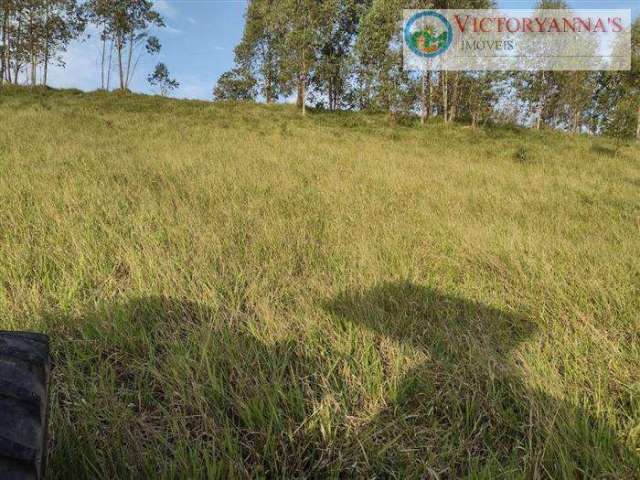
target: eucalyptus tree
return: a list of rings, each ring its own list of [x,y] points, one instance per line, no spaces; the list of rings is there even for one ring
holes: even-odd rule
[[[255,79],[258,92],[268,104],[296,92],[298,106],[303,110],[308,93],[316,95],[327,101],[331,108],[336,108],[346,94],[353,63],[351,53],[360,19],[369,0],[303,0],[299,1],[251,0],[245,15],[245,27],[241,41],[235,50],[236,71],[224,77],[225,81],[251,78]],[[234,81],[234,87],[249,86],[250,82]]]
[[[459,76],[459,82],[457,103],[455,115],[462,120],[470,122],[471,126],[475,128],[478,124],[487,122],[495,115],[494,106],[498,99],[499,93],[497,86],[500,80],[501,75],[494,72],[481,72],[465,72]]]
[[[87,20],[85,15],[86,11],[83,5],[79,5],[76,0],[45,0],[44,12],[44,16],[41,28],[42,36],[42,60],[43,70],[42,81],[43,85],[47,85],[49,64],[55,61],[58,65],[65,66],[61,54],[65,52],[68,45],[72,40],[76,39],[84,32]]]
[[[555,126],[558,108],[561,103],[562,85],[561,86],[562,72],[541,70],[520,71],[514,74],[514,85],[521,101],[534,119],[533,126],[539,131],[543,125]],[[537,11],[548,9],[564,9],[568,7],[564,0],[540,0],[536,7]],[[537,55],[543,55],[547,52],[537,52]]]
[[[111,28],[113,15],[112,10],[113,4],[112,0],[90,0],[86,3],[88,15],[90,20],[98,29],[101,46],[100,61],[100,90],[109,90],[111,65],[114,42]]]
[[[640,18],[637,18],[631,28],[631,67],[629,71],[623,71],[619,72],[620,96],[615,117],[617,117],[609,128],[609,132],[614,131],[617,127],[622,135],[630,137],[634,134],[637,141],[640,141]],[[635,132],[632,130],[635,122]]]
[[[9,48],[8,44],[9,40],[9,22],[12,12],[13,2],[10,0],[2,0],[0,3],[0,21],[1,37],[0,44],[0,87],[2,86],[5,80],[5,76],[8,68]]]
[[[2,51],[2,70],[4,79],[10,83],[18,83],[20,75],[29,65],[33,66],[35,62],[40,31],[38,13],[39,3],[34,0],[4,0],[1,4],[3,14],[2,23],[3,28],[2,35],[3,40]],[[35,74],[36,69],[32,68],[31,75]]]
[[[635,138],[640,142],[640,17],[631,26],[631,50],[627,52],[627,45],[619,45],[615,47],[622,50],[619,54],[631,54],[631,69],[627,71],[616,71],[600,72],[596,81],[597,88],[592,113],[596,131],[617,137],[628,138]]]
[[[48,77],[48,70],[50,63],[55,62],[64,66],[61,56],[70,42],[81,35],[85,28],[84,9],[76,0],[3,0],[0,4],[2,36],[2,44],[0,58],[0,75],[2,81],[7,80],[17,83],[20,72],[28,65],[29,83],[33,86],[37,85],[38,71],[42,68],[42,83],[46,85]]]
[[[354,75],[356,63],[352,50],[356,40],[361,18],[370,6],[372,0],[341,0],[333,4],[331,9],[326,12],[328,21],[324,22],[320,42],[319,57],[310,82],[314,94],[332,110],[348,105],[353,104],[350,93],[350,82]]]
[[[32,86],[36,86],[37,77],[38,55],[40,48],[40,43],[42,35],[44,14],[43,13],[45,0],[21,0],[20,5],[22,14],[25,21],[25,43],[27,56],[30,67],[30,82]]]
[[[143,53],[155,54],[159,53],[161,46],[158,38],[150,34],[150,30],[154,27],[159,28],[164,27],[164,21],[158,12],[153,9],[153,2],[149,0],[109,0],[101,1],[97,0],[90,3],[91,17],[99,22],[103,47],[102,61],[103,69],[103,87],[104,85],[104,53],[107,40],[111,39],[116,56],[120,90],[128,89],[141,56]]]
[[[374,0],[372,4],[361,19],[361,27],[355,47],[357,56],[360,66],[358,73],[362,97],[361,104],[363,108],[383,109],[391,112],[399,108],[403,83],[408,77],[402,65],[401,14],[404,3],[398,0]]]
[[[6,47],[6,73],[8,82],[17,84],[24,65],[28,62],[27,55],[28,49],[26,46],[25,38],[24,13],[22,7],[22,2],[19,0],[12,1],[12,7],[9,12],[9,24],[7,28],[8,36]]]
[[[236,71],[230,73],[226,81],[232,78],[244,80],[240,82],[234,82],[236,87],[247,86],[252,82],[243,81],[248,78],[255,79],[256,85],[251,84],[251,89],[257,88],[268,104],[275,102],[279,97],[288,95],[290,91],[283,77],[282,46],[284,39],[284,32],[282,23],[278,22],[277,9],[281,8],[277,0],[253,0],[249,3],[245,17],[245,27],[241,41],[235,49],[235,61],[238,67]]]
[[[309,99],[332,108],[382,109],[391,113],[414,114],[420,111],[423,123],[430,114],[441,115],[445,122],[461,119],[476,125],[498,114],[495,104],[512,105],[509,118],[522,118],[529,112],[534,127],[548,126],[580,131],[588,124],[596,132],[621,131],[619,124],[634,125],[634,134],[640,136],[639,86],[636,60],[632,72],[603,73],[536,71],[510,73],[450,72],[446,71],[417,73],[404,70],[402,59],[402,10],[406,8],[423,9],[481,9],[494,7],[493,0],[252,0],[248,4],[244,34],[235,52],[237,66],[220,78],[214,92],[215,99],[264,99],[269,103],[297,94],[297,102],[304,114]],[[540,0],[537,9],[566,8],[565,0]]]
[[[250,72],[240,67],[238,67],[222,74],[218,80],[213,93],[214,101],[254,101],[257,95],[257,82]]]
[[[150,85],[154,87],[158,87],[162,96],[166,96],[170,92],[176,89],[180,86],[179,82],[171,77],[167,65],[161,62],[155,66],[153,73],[148,76],[147,79]]]
[[[359,69],[362,92],[367,106],[386,110],[403,109],[408,113],[419,110],[423,124],[436,108],[436,112],[441,112],[445,121],[453,120],[456,116],[459,104],[464,93],[460,87],[463,83],[464,73],[443,71],[424,71],[418,74],[411,74],[402,67],[402,9],[410,9],[490,8],[494,3],[489,0],[419,0],[402,2],[397,0],[374,0],[361,21],[361,27],[356,44],[356,50],[360,65]]]
[[[340,0],[281,0],[273,17],[279,31],[283,33],[282,42],[279,46],[279,54],[283,83],[293,88],[297,93],[297,105],[302,109],[302,114],[306,115],[306,103],[309,83],[321,57],[321,49],[323,45],[323,34],[327,29]]]

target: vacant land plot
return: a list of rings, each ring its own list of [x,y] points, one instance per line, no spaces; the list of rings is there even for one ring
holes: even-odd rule
[[[393,125],[382,115],[314,113],[304,120],[292,108],[183,102],[146,97],[11,90],[0,95],[0,329],[42,330],[51,335],[55,366],[52,393],[50,473],[53,478],[373,477],[636,478],[640,471],[640,148],[598,138],[502,129]]]

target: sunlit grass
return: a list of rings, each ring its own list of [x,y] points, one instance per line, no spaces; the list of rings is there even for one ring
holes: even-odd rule
[[[184,102],[148,97],[11,90],[0,95],[0,329],[42,329],[51,335],[55,364],[52,398],[50,470],[51,478],[410,477],[636,478],[640,468],[640,148],[605,139],[503,128],[475,130],[463,126],[397,125],[383,115],[313,113],[303,120],[293,107]]]

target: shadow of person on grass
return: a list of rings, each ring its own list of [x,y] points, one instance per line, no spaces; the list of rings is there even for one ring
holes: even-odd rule
[[[322,440],[313,437],[318,430],[309,424],[309,399],[316,395],[313,367],[292,341],[270,343],[260,338],[241,311],[230,312],[187,300],[157,296],[102,306],[77,316],[48,314],[43,322],[52,339],[52,353],[55,366],[52,387],[50,478],[290,478],[313,470],[317,452],[310,450]]]
[[[410,478],[508,475],[529,477],[602,476],[633,477],[633,467],[606,424],[526,386],[518,371],[517,346],[535,334],[535,326],[526,318],[408,283],[387,283],[362,293],[344,293],[325,306],[337,336],[345,329],[375,336],[376,354],[384,358],[383,342],[392,342],[418,354],[421,362],[388,388],[385,407],[354,429],[346,417],[361,416],[356,401],[352,411],[335,402],[328,434],[318,407],[326,397],[349,395],[349,381],[327,375],[327,365],[339,361],[339,356],[311,349],[294,333],[279,341],[261,335],[250,307],[244,305],[232,311],[180,298],[153,296],[101,305],[75,316],[56,313],[44,315],[44,328],[51,336],[54,365],[51,398],[50,478],[280,478],[375,477]],[[576,466],[569,473],[558,464]],[[371,350],[371,339],[361,345]]]
[[[384,283],[366,292],[344,292],[326,307],[347,330],[352,325],[364,326],[376,335],[379,343],[389,341],[421,353],[422,361],[407,373],[397,385],[389,385],[392,396],[381,411],[358,432],[358,440],[366,452],[372,475],[379,477],[408,478],[496,478],[504,475],[510,478],[585,478],[613,476],[617,478],[632,478],[640,471],[638,457],[618,442],[615,434],[605,421],[527,386],[520,372],[518,346],[536,334],[536,325],[522,315],[504,311],[406,282]]]

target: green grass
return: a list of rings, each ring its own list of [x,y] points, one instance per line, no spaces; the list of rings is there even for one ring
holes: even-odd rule
[[[178,101],[150,97],[10,90],[0,93],[0,329],[42,330],[51,335],[55,366],[51,400],[50,474],[52,478],[327,478],[638,478],[640,467],[640,147],[599,138],[505,128],[475,130],[462,126],[391,124],[384,115],[314,113],[303,120],[293,108]]]

